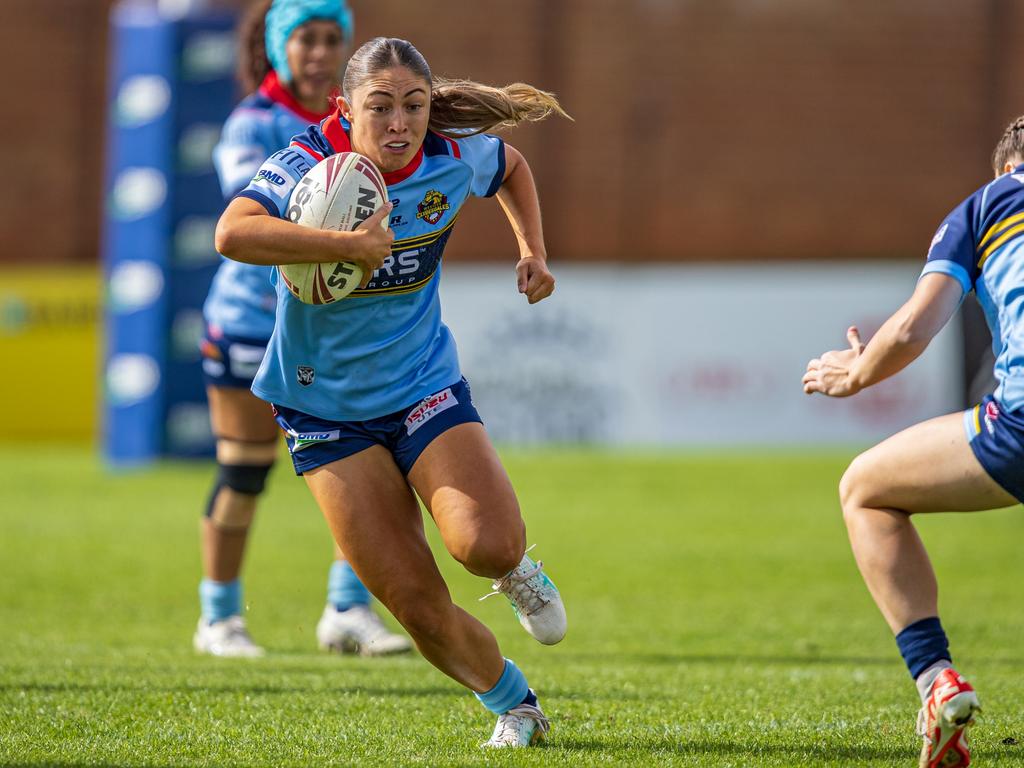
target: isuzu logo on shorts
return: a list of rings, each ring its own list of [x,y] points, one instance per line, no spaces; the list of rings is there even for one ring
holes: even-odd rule
[[[995,429],[994,422],[999,418],[1000,414],[999,408],[995,402],[990,401],[986,404],[985,411],[985,425],[990,435],[995,435]]]
[[[437,414],[459,404],[450,387],[440,392],[426,398],[410,412],[406,418],[405,423],[408,435],[411,435],[421,426]]]
[[[310,366],[299,365],[297,368],[297,379],[301,386],[308,386],[313,383],[315,376],[315,370]]]

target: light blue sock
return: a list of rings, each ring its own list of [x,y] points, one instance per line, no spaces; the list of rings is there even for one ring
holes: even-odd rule
[[[236,579],[230,582],[220,582],[204,578],[199,585],[199,595],[203,619],[209,622],[219,621],[240,613],[242,590],[240,580]]]
[[[530,690],[524,675],[511,660],[505,658],[505,665],[504,670],[500,678],[493,688],[487,692],[475,694],[483,705],[496,714],[503,714],[520,704],[530,695]]]
[[[347,561],[334,561],[329,571],[327,594],[328,603],[334,606],[337,610],[342,611],[357,605],[369,605],[371,596]]]

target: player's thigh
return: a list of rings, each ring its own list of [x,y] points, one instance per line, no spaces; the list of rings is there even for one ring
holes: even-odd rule
[[[448,601],[449,596],[425,537],[420,509],[412,490],[388,451],[380,446],[373,446],[350,456],[304,472],[304,477],[347,559],[365,585],[396,614],[417,602]]]
[[[248,389],[240,387],[207,386],[207,394],[210,410],[211,427],[216,438],[251,443],[262,443],[277,442],[279,431],[271,406],[266,402],[258,398]]]
[[[1017,503],[1016,499],[999,485],[985,470],[974,455],[964,430],[962,412],[935,418],[915,425],[891,437],[857,457],[844,475],[841,490],[845,506],[897,509],[908,512],[974,511],[1006,507]]]
[[[470,422],[457,425],[435,438],[418,457],[409,474],[409,480],[430,512],[447,544],[461,538],[492,534],[510,537],[517,542],[525,536],[518,502],[510,480],[482,424]]]

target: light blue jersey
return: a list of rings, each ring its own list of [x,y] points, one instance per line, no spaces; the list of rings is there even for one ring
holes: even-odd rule
[[[214,149],[213,158],[225,198],[229,199],[245,187],[272,153],[288,145],[291,137],[324,118],[325,114],[314,114],[303,108],[278,81],[272,71],[257,91],[239,104],[225,123],[220,141]],[[272,268],[242,263],[224,259],[214,278],[204,309],[206,323],[228,335],[254,340],[268,340],[273,330],[276,293],[271,282]]]
[[[420,151],[406,168],[384,175],[390,200],[395,204],[389,224],[396,236],[391,254],[366,287],[357,290],[341,301],[321,306],[302,304],[277,280],[277,318],[268,350],[253,385],[253,392],[264,400],[332,421],[365,421],[398,412],[461,380],[454,339],[441,319],[438,291],[442,253],[463,203],[471,196],[493,196],[498,190],[505,176],[504,142],[492,135],[479,135],[453,140],[429,132]],[[274,154],[240,195],[259,201],[271,215],[285,218],[291,191],[310,168],[326,156],[351,150],[345,122],[337,113],[295,138],[289,148]]]
[[[965,293],[974,289],[993,337],[993,348],[996,356],[995,373],[998,384],[994,397],[1005,412],[1024,409],[1024,164],[1011,173],[1002,175],[974,193],[949,214],[934,237],[923,274],[938,273],[949,275],[959,281]]]

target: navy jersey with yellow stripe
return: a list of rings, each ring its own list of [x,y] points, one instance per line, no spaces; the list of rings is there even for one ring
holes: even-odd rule
[[[420,151],[404,169],[383,175],[394,207],[389,224],[396,237],[389,257],[367,285],[341,301],[325,305],[301,304],[277,279],[276,324],[263,362],[252,389],[262,399],[332,421],[361,421],[395,413],[461,379],[454,339],[441,320],[438,289],[443,252],[462,205],[471,196],[492,196],[498,191],[505,174],[504,147],[500,138],[484,134],[452,140],[429,132]],[[286,218],[291,191],[312,166],[329,155],[350,150],[347,125],[337,113],[295,137],[288,148],[272,155],[240,195],[260,202],[272,216]]]
[[[1005,411],[1016,411],[1024,408],[1024,164],[1011,172],[1000,176],[971,195],[949,214],[934,236],[923,273],[941,273],[955,278],[966,293],[974,289],[993,337],[993,348],[996,356],[995,375],[999,383],[994,396]]]

